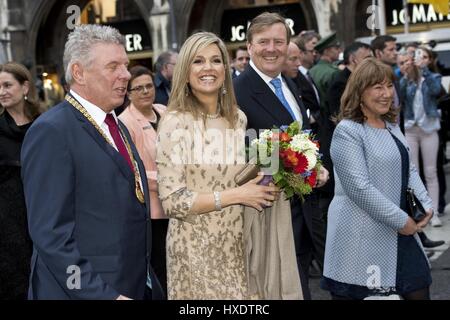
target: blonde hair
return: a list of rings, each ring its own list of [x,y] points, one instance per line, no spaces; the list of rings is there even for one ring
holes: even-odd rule
[[[374,58],[367,58],[362,61],[351,74],[351,75],[341,98],[341,106],[339,115],[335,120],[338,122],[343,119],[349,119],[361,123],[367,120],[361,109],[362,97],[365,90],[379,83],[385,82],[386,80],[392,83],[395,81],[394,74],[390,66]],[[387,122],[393,123],[396,122],[398,110],[394,106],[392,103],[388,112],[380,117]]]
[[[206,123],[206,115],[202,115],[202,108],[197,98],[193,95],[188,82],[189,78],[190,69],[194,59],[198,52],[203,49],[212,44],[216,44],[221,53],[224,66],[225,78],[223,86],[227,94],[223,94],[221,89],[218,94],[218,98],[220,109],[220,115],[228,121],[233,129],[237,122],[237,108],[236,101],[232,84],[232,80],[231,76],[229,59],[226,47],[222,40],[212,33],[208,32],[200,32],[192,35],[186,40],[181,49],[174,70],[172,82],[172,88],[168,104],[168,111],[178,111],[191,113],[197,119],[202,118]]]

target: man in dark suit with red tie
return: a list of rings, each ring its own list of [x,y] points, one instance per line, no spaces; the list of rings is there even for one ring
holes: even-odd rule
[[[238,104],[247,117],[248,123],[248,128],[258,131],[284,125],[288,125],[294,121],[299,121],[303,124],[302,129],[310,128],[306,110],[294,83],[289,79],[282,76],[281,72],[287,56],[287,50],[291,31],[284,18],[278,14],[265,12],[253,19],[247,32],[247,47],[251,59],[250,64],[241,75],[233,80]],[[292,229],[288,232],[293,232],[298,265],[302,286],[304,298],[310,300],[310,294],[308,286],[308,270],[312,252],[311,229],[311,216],[307,206],[303,207],[301,201],[297,196],[291,201]],[[319,177],[319,185],[323,185],[327,179],[326,169]]]
[[[95,25],[81,25],[69,34],[65,47],[64,60],[67,81],[71,89],[65,100],[41,116],[30,128],[24,140],[22,152],[22,172],[28,216],[30,234],[33,244],[29,295],[31,299],[143,299],[150,290],[145,286],[150,284],[155,298],[161,298],[161,288],[148,261],[151,244],[147,244],[147,232],[150,228],[148,215],[149,199],[144,167],[126,128],[116,117],[113,109],[123,103],[130,74],[127,69],[128,63],[123,36],[111,27]]]

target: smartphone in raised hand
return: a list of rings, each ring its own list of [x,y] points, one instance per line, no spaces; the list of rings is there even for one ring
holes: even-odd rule
[[[422,65],[423,61],[423,56],[424,52],[421,48],[415,50],[414,59],[415,65],[420,66]]]

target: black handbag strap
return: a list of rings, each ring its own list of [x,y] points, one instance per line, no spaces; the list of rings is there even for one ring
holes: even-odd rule
[[[388,130],[397,146],[399,150],[401,156],[402,174],[401,200],[400,205],[401,208],[406,211],[407,207],[407,204],[406,195],[409,182],[409,170],[410,172],[409,163],[409,156],[408,152],[406,148],[400,140],[389,130]]]

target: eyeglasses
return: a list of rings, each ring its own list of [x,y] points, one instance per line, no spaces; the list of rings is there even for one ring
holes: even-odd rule
[[[129,92],[131,92],[135,91],[141,94],[142,92],[143,94],[144,90],[147,92],[151,90],[154,86],[154,85],[149,83],[149,84],[144,85],[140,85],[130,89]]]

